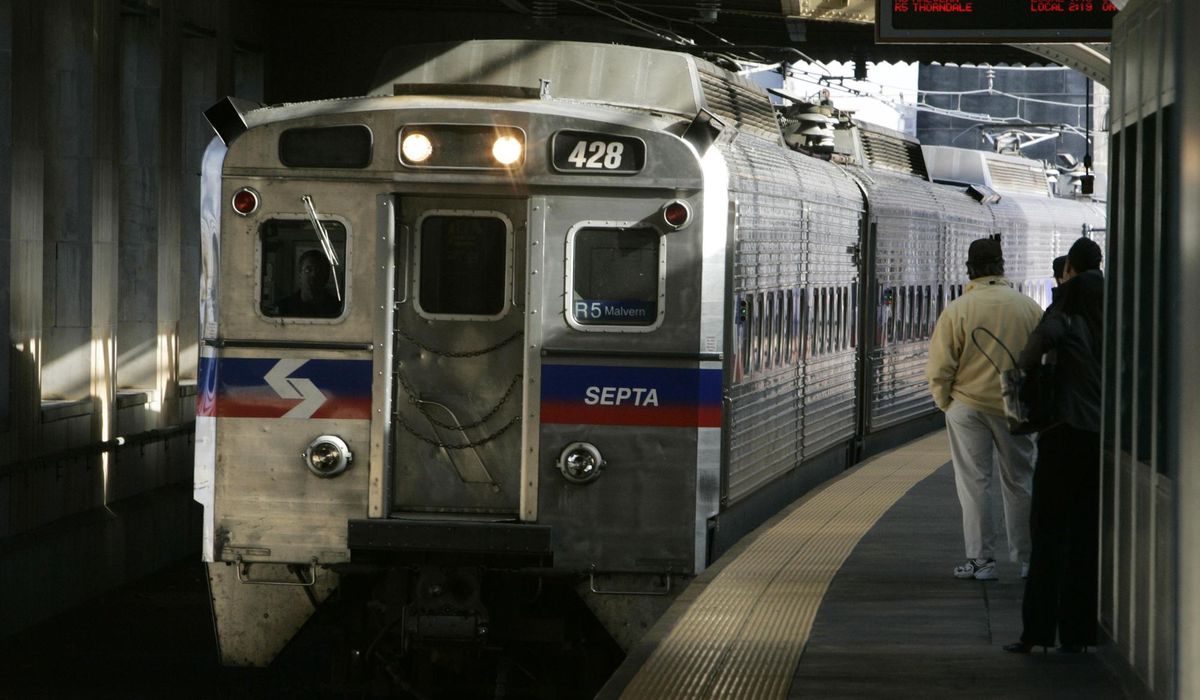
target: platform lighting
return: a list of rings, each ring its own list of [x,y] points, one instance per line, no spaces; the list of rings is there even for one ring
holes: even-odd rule
[[[510,166],[520,161],[522,154],[522,144],[518,139],[512,136],[501,136],[496,139],[492,149],[492,154],[498,163],[505,166]]]
[[[425,135],[418,132],[408,134],[404,137],[401,148],[404,159],[408,162],[417,163],[423,162],[430,158],[433,152],[433,145],[429,138]]]

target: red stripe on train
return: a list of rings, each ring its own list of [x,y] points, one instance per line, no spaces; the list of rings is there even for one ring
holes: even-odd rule
[[[541,408],[541,421],[548,424],[579,424],[677,427],[720,427],[722,414],[720,406],[683,406],[635,407],[593,406],[547,402],[543,402]]]
[[[214,399],[210,397],[202,397],[197,403],[197,416],[225,418],[280,418],[302,402],[298,400],[261,396],[249,397],[242,399],[224,396]],[[369,398],[342,399],[330,398],[311,417],[317,419],[352,419],[365,420],[371,417],[371,402]]]

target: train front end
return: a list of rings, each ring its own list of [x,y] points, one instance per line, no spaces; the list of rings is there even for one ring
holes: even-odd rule
[[[425,643],[526,640],[533,628],[518,610],[554,580],[577,589],[620,639],[623,608],[603,604],[609,592],[624,601],[667,593],[673,577],[692,575],[706,565],[709,519],[717,513],[720,484],[727,198],[720,155],[687,129],[695,116],[690,57],[616,47],[545,44],[504,64],[502,77],[486,75],[501,42],[427,55],[365,98],[246,110],[229,101],[209,111],[218,134],[206,156],[203,177],[203,304],[195,492],[204,509],[204,545],[222,661],[240,665],[266,665],[338,584],[371,600],[378,617],[374,633],[408,651]],[[605,62],[580,84],[570,82],[584,60]],[[464,66],[476,71],[468,86],[443,76]]]

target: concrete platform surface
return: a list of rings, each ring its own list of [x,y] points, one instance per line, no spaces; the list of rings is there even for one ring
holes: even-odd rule
[[[853,698],[1072,699],[1107,700],[1127,697],[1096,653],[1062,654],[1055,649],[1024,655],[1003,652],[1003,645],[1019,640],[1023,583],[1017,565],[998,554],[1000,580],[984,582],[953,578],[952,569],[964,560],[959,508],[949,463],[918,484],[892,507],[859,542],[827,591],[789,690],[789,698],[849,699]],[[1002,533],[996,546],[999,554],[1008,550]],[[1004,522],[997,506],[996,522]]]

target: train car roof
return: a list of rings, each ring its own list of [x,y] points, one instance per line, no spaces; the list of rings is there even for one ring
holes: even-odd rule
[[[488,109],[494,112],[527,111],[530,104],[536,104],[538,113],[598,120],[630,127],[663,131],[682,131],[688,122],[675,115],[668,115],[601,105],[604,110],[603,116],[596,112],[597,105],[589,104],[585,107],[575,102],[514,95],[476,95],[431,93],[382,96],[350,97],[273,105],[239,103],[237,116],[242,127],[239,131],[272,123],[341,114],[348,115],[365,112],[410,108],[431,109],[465,109],[478,108],[483,100],[489,104]],[[214,127],[221,135],[221,129],[214,123]]]
[[[674,115],[691,120],[703,109],[718,117],[725,124],[782,144],[778,121],[767,92],[752,81],[687,54],[648,48],[609,44],[515,40],[484,40],[413,46],[395,49],[385,57],[369,94],[379,96],[411,91],[413,85],[456,85],[501,86],[529,90],[545,90],[552,98],[595,103]]]
[[[1050,197],[1052,193],[1045,163],[1041,161],[1013,155],[947,146],[926,146],[922,147],[930,177],[937,182],[968,185],[984,185],[1000,193],[1035,195]]]

